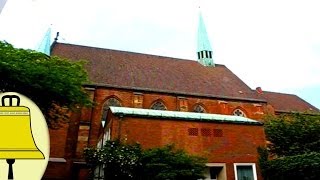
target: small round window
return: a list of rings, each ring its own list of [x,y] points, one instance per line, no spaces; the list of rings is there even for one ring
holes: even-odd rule
[[[241,110],[239,109],[237,109],[233,111],[233,115],[237,116],[246,117],[245,113]]]

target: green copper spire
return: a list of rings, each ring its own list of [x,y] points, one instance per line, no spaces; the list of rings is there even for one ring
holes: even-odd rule
[[[206,30],[203,18],[202,17],[201,12],[199,12],[199,16],[198,33],[198,41],[197,54],[198,60],[202,65],[207,66],[215,66],[213,59],[213,55],[211,46],[209,40]]]
[[[40,43],[37,48],[37,51],[44,53],[50,56],[51,39],[51,27],[49,27],[46,33]]]

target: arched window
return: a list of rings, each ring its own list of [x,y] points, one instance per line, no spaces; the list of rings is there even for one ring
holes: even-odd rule
[[[243,111],[239,109],[235,109],[233,112],[233,115],[237,116],[246,117],[246,115]]]
[[[159,101],[157,101],[151,105],[151,109],[158,110],[167,110],[167,109],[163,102]]]
[[[102,112],[102,116],[101,120],[104,124],[105,123],[108,110],[110,106],[122,107],[121,106],[121,104],[119,100],[113,97],[111,98],[110,98],[104,103]]]
[[[206,111],[202,105],[197,104],[195,107],[194,105],[193,112],[202,113],[206,113]]]
[[[109,122],[106,122],[107,117],[107,113],[109,109],[110,105],[111,106],[121,107],[121,104],[119,100],[113,97],[112,97],[108,99],[104,103],[102,111],[102,115],[101,120],[103,128]],[[98,148],[101,148],[107,140],[110,140],[111,136],[110,131],[111,133],[110,127],[104,134],[103,138],[99,141],[98,146]],[[99,165],[95,170],[95,175],[99,177],[103,177],[103,173],[104,165]]]

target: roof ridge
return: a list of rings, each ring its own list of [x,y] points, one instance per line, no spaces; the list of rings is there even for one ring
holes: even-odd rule
[[[154,57],[163,58],[167,59],[168,58],[172,60],[181,61],[189,61],[198,63],[199,62],[195,59],[178,58],[176,57],[164,56],[153,54],[148,54],[140,52],[129,51],[116,49],[105,48],[92,46],[83,45],[79,44],[75,44],[65,43],[57,42],[56,45],[60,44],[63,45],[72,46],[76,46],[80,47],[100,50],[109,51],[119,52],[126,53],[134,54],[139,55]],[[220,64],[215,64],[218,66],[224,66],[226,65]]]
[[[263,90],[263,92],[271,93],[282,94],[287,95],[291,95],[299,97],[299,96],[296,95],[296,94],[281,92],[269,91]],[[255,90],[253,89],[253,91],[257,91]]]

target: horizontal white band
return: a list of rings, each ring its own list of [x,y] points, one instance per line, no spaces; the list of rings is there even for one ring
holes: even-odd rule
[[[29,115],[31,114],[27,111],[0,111],[0,116],[8,116],[23,115]]]

